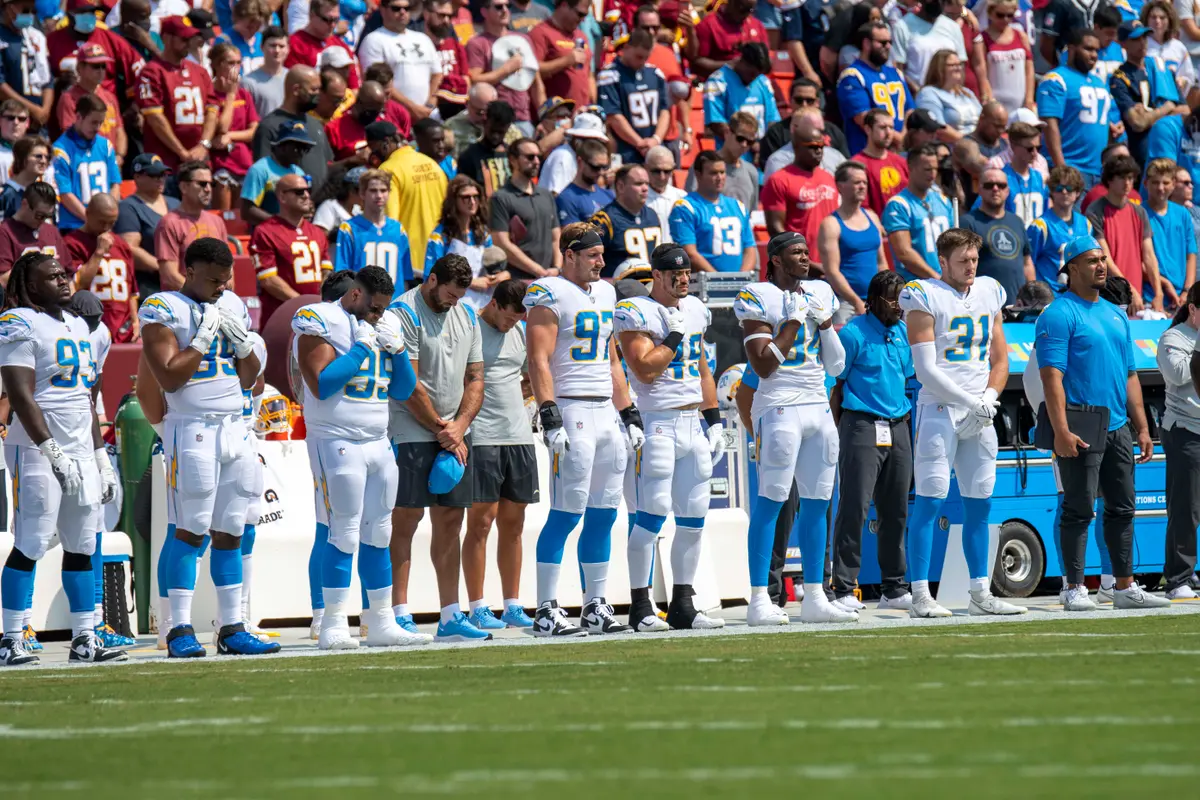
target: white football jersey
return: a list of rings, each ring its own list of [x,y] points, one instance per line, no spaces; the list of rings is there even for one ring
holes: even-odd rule
[[[35,374],[34,401],[43,413],[51,435],[67,453],[80,457],[90,457],[93,451],[91,390],[98,377],[98,370],[92,356],[92,347],[87,323],[65,311],[61,320],[47,314],[26,308],[19,308],[0,314],[0,365],[32,368]],[[33,446],[33,442],[25,431],[18,417],[14,414],[6,443]]]
[[[248,431],[252,434],[256,434],[255,425],[261,400],[261,394],[257,399],[254,395],[254,387],[243,390],[243,406],[242,415]],[[258,357],[260,365],[259,376],[264,373],[267,363],[267,354],[264,342],[260,336],[255,342],[253,352]]]
[[[243,390],[237,374],[233,347],[219,331],[192,378],[180,390],[165,393],[167,413],[187,416],[221,414],[241,414],[243,407]],[[174,333],[180,350],[186,349],[196,334],[203,312],[200,304],[178,292],[171,291],[154,294],[143,302],[138,313],[141,326],[164,325]],[[242,318],[248,330],[250,326],[249,314],[242,300],[233,292],[226,290],[216,302],[218,306],[230,309]]]
[[[966,294],[961,294],[940,279],[928,279],[909,281],[898,296],[901,307],[906,313],[914,309],[934,316],[936,363],[952,381],[973,396],[981,396],[987,387],[990,371],[989,346],[993,322],[1006,302],[1006,293],[998,281],[991,277],[977,276]],[[941,401],[922,387],[918,399],[918,403],[937,403]]]
[[[612,285],[604,281],[595,281],[586,291],[565,278],[551,277],[538,280],[529,285],[524,300],[526,310],[538,306],[549,308],[558,317],[558,332],[555,347],[550,362],[556,397],[613,397],[613,386],[608,344],[614,332],[613,323],[616,294]]]
[[[652,384],[645,384],[638,381],[632,370],[627,370],[631,387],[638,399],[640,411],[656,411],[680,408],[700,403],[703,399],[700,378],[700,362],[704,357],[703,336],[712,319],[709,311],[700,299],[689,295],[680,300],[679,308],[686,320],[686,333],[670,365]],[[664,307],[650,297],[634,297],[620,301],[615,308],[615,326],[618,333],[633,331],[649,334],[655,345],[660,345],[668,334]]]
[[[386,438],[389,418],[388,395],[392,370],[391,357],[372,346],[368,357],[363,361],[357,374],[341,391],[323,401],[314,395],[303,380],[305,420],[309,435],[319,438],[342,438],[356,441]],[[298,310],[292,320],[292,330],[298,336],[293,341],[293,352],[298,355],[300,334],[321,337],[333,347],[338,356],[346,354],[355,344],[354,331],[358,321],[345,310],[339,302],[311,304]]]
[[[96,371],[98,375],[102,373],[112,345],[112,338],[107,326],[102,323],[97,326],[95,330],[90,332],[89,337],[91,344],[92,359],[96,366]]]
[[[828,403],[828,393],[826,389],[826,373],[821,359],[819,329],[813,319],[806,319],[792,349],[785,354],[785,360],[769,378],[763,378],[755,394],[752,406],[752,414],[756,419],[767,409],[814,403]],[[773,335],[777,335],[784,322],[783,310],[784,290],[768,282],[749,284],[739,292],[733,305],[737,321],[754,320],[770,324]],[[831,287],[823,281],[801,281],[805,293],[817,296],[827,309],[837,310],[838,302]]]

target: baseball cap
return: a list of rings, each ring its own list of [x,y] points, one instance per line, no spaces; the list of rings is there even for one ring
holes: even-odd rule
[[[343,177],[343,181],[348,184],[353,184],[357,185],[362,176],[367,172],[367,168],[364,166],[357,166],[347,171]]]
[[[100,318],[103,313],[103,304],[91,291],[81,289],[75,292],[68,305],[67,310],[74,315],[83,318],[93,317]]]
[[[78,63],[110,63],[114,61],[112,57],[108,55],[102,46],[96,43],[89,42],[81,46],[77,52],[76,57]]]
[[[1123,21],[1118,28],[1118,41],[1122,42],[1139,38],[1150,33],[1150,29],[1137,20]]]
[[[579,138],[590,138],[599,140],[607,143],[609,139],[605,132],[604,124],[598,116],[584,111],[575,116],[572,127],[567,130],[567,135]]]
[[[171,35],[182,38],[188,39],[200,34],[199,30],[191,25],[187,18],[180,16],[172,16],[162,19],[160,27],[161,34],[166,35]]]
[[[927,132],[933,133],[941,130],[945,125],[936,121],[927,109],[917,109],[910,114],[907,119],[907,128],[915,130],[921,130]]]
[[[1094,236],[1089,235],[1075,238],[1066,245],[1063,256],[1063,262],[1064,266],[1079,256],[1092,250],[1101,250],[1101,246]]]
[[[340,47],[334,46],[327,48],[321,52],[318,58],[318,67],[322,68],[327,67],[338,69],[350,66],[353,62],[353,60],[346,50]]]
[[[375,141],[380,141],[398,136],[398,130],[394,124],[385,120],[377,120],[366,126],[365,131],[366,138],[368,142]]]
[[[451,452],[442,450],[435,459],[428,480],[428,490],[435,495],[444,495],[452,491],[462,479],[466,469]]]
[[[1039,127],[1046,127],[1046,122],[1040,119],[1035,111],[1021,106],[1010,114],[1007,121],[1010,126],[1015,123],[1023,123]]]
[[[214,15],[210,12],[201,8],[192,8],[188,13],[185,19],[190,25],[206,36],[212,36],[215,19]]]
[[[538,121],[543,120],[547,115],[560,108],[565,106],[574,109],[575,105],[575,101],[571,99],[557,96],[546,99],[539,109],[538,114]]]
[[[164,174],[172,172],[171,170],[162,160],[159,156],[147,153],[142,153],[134,158],[132,164],[134,174],[142,174],[152,177],[158,177]]]
[[[274,144],[277,145],[289,142],[294,142],[310,146],[315,146],[316,142],[307,134],[305,122],[286,122],[281,124],[277,130],[277,135]]]

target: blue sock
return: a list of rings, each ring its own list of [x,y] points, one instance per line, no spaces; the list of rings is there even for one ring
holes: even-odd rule
[[[909,521],[906,540],[906,552],[909,572],[911,581],[929,581],[929,576],[934,527],[945,499],[917,495]]]
[[[172,544],[175,540],[176,525],[170,523],[167,527],[166,537],[161,548],[156,566],[159,594],[160,598],[167,598],[169,586],[169,568],[171,557]]]
[[[92,570],[64,570],[62,574],[62,583],[68,600],[69,610],[72,614],[90,612],[94,611],[94,579]]]
[[[102,538],[102,532],[98,531],[96,534],[95,549],[92,556],[94,591],[94,599],[93,606],[103,606],[104,598],[103,571]]]
[[[245,524],[241,541],[240,555],[245,556],[252,555],[254,547],[256,535],[256,526],[251,524]]]
[[[361,607],[364,611],[370,608],[370,604],[368,594],[368,590],[365,584],[362,580],[361,567],[361,560],[360,562],[360,593]]]
[[[311,609],[324,609],[324,601],[322,589],[322,554],[329,537],[329,530],[327,525],[318,523],[315,529],[315,536],[308,563],[308,569]]]
[[[331,588],[349,588],[351,580],[351,570],[353,562],[353,555],[343,552],[331,543],[326,542],[324,549],[322,561],[322,586],[327,586]]]
[[[6,565],[0,573],[0,606],[8,612],[23,612],[28,608],[27,599],[32,593],[34,581],[34,575],[33,571],[20,570]],[[21,627],[18,623],[17,630],[8,630],[3,633],[17,633]]]
[[[536,558],[539,563],[561,564],[566,541],[571,533],[581,520],[583,515],[552,509],[549,513],[536,543]]]
[[[823,583],[826,558],[827,528],[827,512],[830,505],[830,500],[803,498],[799,500],[798,514],[800,525],[800,538],[803,568],[804,583]]]
[[[364,599],[364,608],[368,607],[365,600],[366,592],[385,588],[392,585],[392,572],[389,549],[385,547],[376,547],[360,543],[358,568]]]
[[[31,571],[31,578],[28,587],[23,608],[26,610],[32,609],[36,577],[37,566],[35,562],[33,569]]]
[[[618,517],[618,508],[599,508],[587,507],[583,519],[583,528],[579,539],[577,552],[580,564],[606,563],[610,560],[612,530]]]
[[[213,548],[210,558],[210,574],[216,587],[228,586],[242,583],[242,565],[240,549],[224,550]],[[194,561],[193,563],[193,587],[194,583]]]
[[[748,547],[750,582],[751,587],[766,587],[768,583],[771,557],[775,535],[775,529],[784,501],[775,501],[761,495],[756,498],[750,517],[748,533]]]
[[[197,576],[197,561],[200,555],[202,546],[198,547],[174,537],[169,550],[171,560],[167,567],[168,589],[182,589],[194,592]]]
[[[962,533],[963,550],[969,573],[971,579],[988,579],[988,560],[989,538],[988,521],[992,502],[990,498],[964,498],[962,500],[964,508],[964,517]]]
[[[1110,555],[1105,538],[1103,534],[1103,524],[1104,502],[1102,498],[1097,501],[1095,518],[1093,524],[1093,528],[1096,542],[1100,557],[1101,573],[1111,575],[1113,569]]]

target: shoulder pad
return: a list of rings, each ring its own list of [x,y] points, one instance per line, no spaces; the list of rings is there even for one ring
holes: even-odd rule
[[[932,313],[930,300],[923,281],[915,280],[907,283],[902,290],[898,299],[902,309],[906,311],[915,310],[927,313]]]
[[[169,301],[161,294],[155,294],[144,301],[140,306],[138,312],[139,319],[142,324],[158,324],[169,325],[176,322],[176,315]]]
[[[12,343],[29,340],[37,340],[28,316],[33,312],[28,309],[14,309],[0,314],[0,344]]]
[[[311,335],[321,337],[328,336],[329,328],[324,318],[317,309],[317,304],[302,307],[294,314],[291,325],[293,332],[299,335]]]
[[[765,304],[755,288],[750,285],[740,290],[734,301],[734,309],[736,318],[740,321],[746,320],[767,321],[767,314]]]

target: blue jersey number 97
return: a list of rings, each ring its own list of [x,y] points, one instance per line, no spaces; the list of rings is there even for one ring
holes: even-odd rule
[[[583,343],[570,349],[571,360],[583,362],[594,361],[608,358],[608,336],[601,347],[600,337],[603,324],[612,322],[613,312],[609,311],[599,312],[589,310],[580,312],[576,315],[574,333],[575,337]]]

